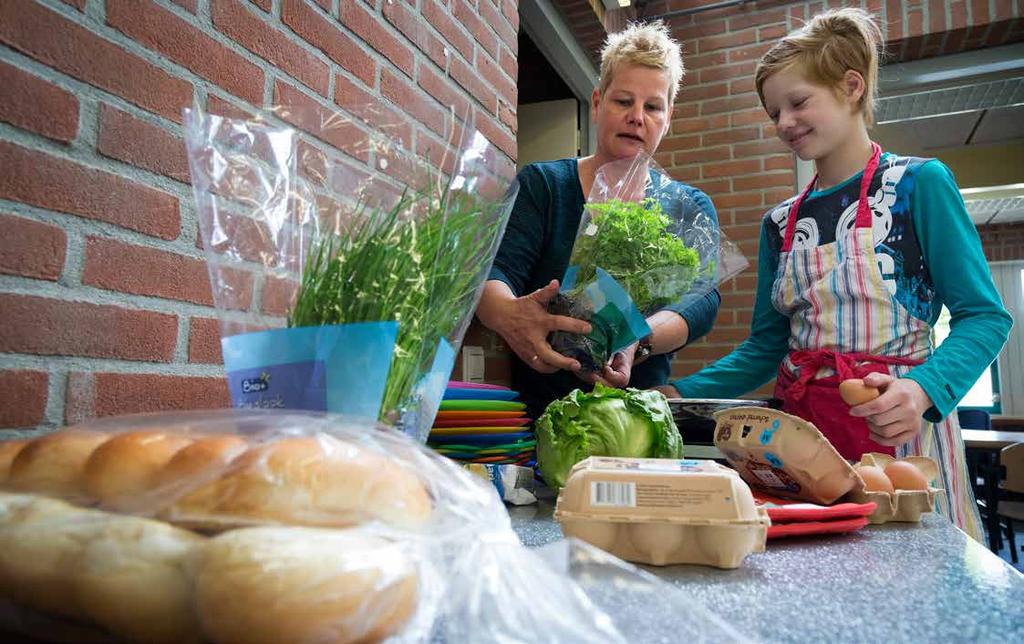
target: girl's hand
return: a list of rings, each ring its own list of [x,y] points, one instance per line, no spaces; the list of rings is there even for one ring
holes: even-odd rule
[[[871,433],[870,438],[880,444],[893,447],[902,445],[910,441],[921,431],[923,413],[934,404],[917,382],[906,378],[897,379],[887,374],[871,373],[864,378],[865,385],[878,388],[882,392],[880,396],[872,401],[851,407],[850,412],[852,416],[865,418]]]
[[[502,305],[500,328],[495,329],[519,358],[536,371],[543,373],[553,373],[559,370],[580,370],[580,363],[553,350],[547,340],[548,333],[560,330],[586,335],[592,330],[589,323],[571,317],[554,315],[547,312],[547,303],[558,294],[559,282],[553,279],[548,285],[528,295],[513,299]]]

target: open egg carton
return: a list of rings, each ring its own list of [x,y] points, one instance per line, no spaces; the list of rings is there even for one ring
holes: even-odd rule
[[[876,524],[891,521],[919,522],[922,513],[931,511],[938,489],[930,487],[927,491],[897,490],[894,494],[866,491],[864,481],[851,464],[844,459],[821,432],[810,422],[778,410],[759,408],[734,408],[716,413],[715,444],[729,463],[747,483],[774,496],[826,505],[842,500],[858,503],[875,502],[878,508],[869,516],[869,521]],[[935,462],[925,457],[909,457],[903,460],[915,465],[930,482],[939,474]],[[860,464],[878,465],[883,468],[895,458],[881,454],[865,454]]]
[[[944,491],[940,488],[930,486],[925,490],[896,489],[893,494],[886,491],[868,491],[862,486],[850,492],[848,496],[851,501],[859,503],[874,502],[878,506],[875,512],[869,516],[869,522],[875,524],[890,522],[920,522],[922,514],[931,512],[935,505],[936,496]],[[933,481],[939,476],[938,467],[935,461],[926,457],[907,457],[900,459],[884,454],[876,453],[867,453],[862,456],[859,466],[876,466],[883,470],[891,463],[897,460],[908,463],[920,471],[926,481]]]
[[[657,565],[698,564],[728,569],[738,567],[748,554],[764,551],[769,520],[765,509],[756,506],[750,489],[735,472],[712,461],[591,457],[575,465],[557,499],[555,515],[566,537],[576,537],[627,561]]]

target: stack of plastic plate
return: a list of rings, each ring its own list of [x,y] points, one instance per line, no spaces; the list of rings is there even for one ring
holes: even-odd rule
[[[532,427],[532,420],[526,416],[525,405],[517,401],[518,393],[503,386],[450,381],[428,439],[428,444],[438,452],[458,461],[469,463],[511,464],[534,467],[536,442]]]

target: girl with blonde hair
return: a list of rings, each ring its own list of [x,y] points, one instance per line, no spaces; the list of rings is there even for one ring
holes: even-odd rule
[[[548,314],[546,304],[556,295],[571,254],[585,204],[599,168],[612,161],[634,157],[641,151],[653,155],[670,126],[673,106],[684,71],[680,48],[663,23],[632,24],[626,30],[609,36],[602,51],[599,83],[591,95],[591,117],[596,125],[597,145],[594,155],[526,165],[519,174],[520,191],[476,313],[482,323],[499,333],[512,350],[512,382],[536,417],[549,403],[577,388],[587,389],[597,378],[612,386],[650,388],[668,382],[672,353],[708,332],[716,316],[720,300],[718,291],[656,311],[647,320],[654,334],[616,354],[598,376],[580,373],[580,363],[553,350],[546,338],[554,329],[589,334],[589,325],[581,320]],[[717,222],[713,205],[705,193],[688,186],[679,186],[688,199],[682,218],[696,217],[699,211]]]
[[[785,409],[814,423],[846,459],[856,460],[865,452],[929,456],[940,463],[938,510],[975,539],[982,537],[957,421],[956,405],[1000,352],[1012,324],[995,287],[979,239],[950,170],[940,161],[884,153],[868,136],[877,85],[881,31],[865,11],[849,8],[825,12],[784,38],[763,56],[756,71],[755,86],[780,139],[803,160],[813,160],[818,174],[800,194],[771,209],[762,220],[757,291],[750,337],[725,358],[663,390],[670,395],[731,398],[755,389],[776,377],[776,395]],[[838,397],[839,382],[857,377],[882,393],[877,399],[850,408]],[[944,305],[951,311],[951,333],[938,349],[933,349],[930,332]]]

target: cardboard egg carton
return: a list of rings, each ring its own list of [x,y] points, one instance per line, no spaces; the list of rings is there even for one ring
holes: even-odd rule
[[[854,489],[863,488],[863,482],[850,465],[813,424],[798,417],[773,409],[749,407],[739,407],[716,413],[715,445],[746,482],[775,496],[808,501],[828,506]]]
[[[750,489],[735,472],[712,461],[591,457],[575,465],[558,497],[554,515],[566,537],[579,538],[624,560],[655,565],[696,564],[727,568],[737,568],[748,554],[764,552],[769,521],[766,509],[756,506]]]
[[[890,522],[920,522],[922,514],[931,512],[934,507],[936,495],[944,491],[939,488],[930,487],[926,490],[896,490],[893,494],[883,491],[868,491],[863,489],[863,484],[848,494],[849,500],[859,503],[872,502],[877,503],[877,509],[868,518],[870,523],[875,524]],[[930,458],[913,456],[897,459],[886,454],[868,453],[862,456],[860,465],[872,465],[883,469],[893,461],[898,460],[909,463],[918,469],[929,482],[934,481],[939,475],[937,463]]]

